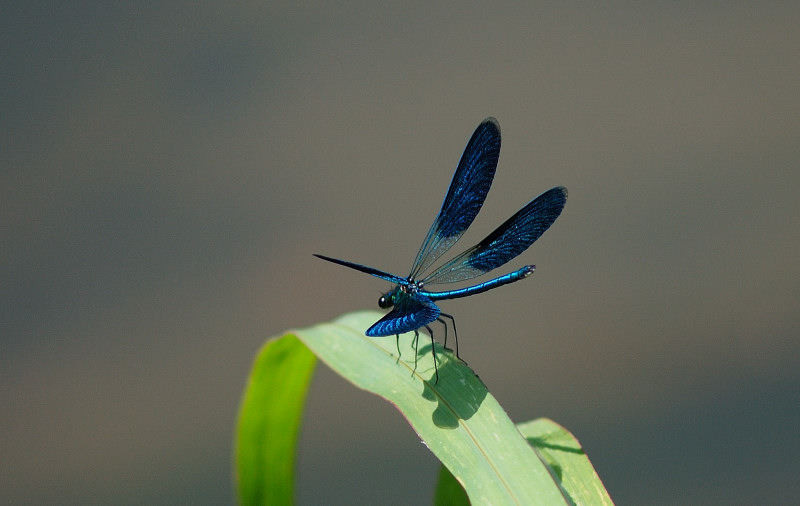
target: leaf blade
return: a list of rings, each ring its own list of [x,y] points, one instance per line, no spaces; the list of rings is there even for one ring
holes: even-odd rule
[[[517,425],[522,434],[543,458],[547,463],[560,485],[574,504],[613,506],[613,502],[579,442],[568,430],[551,420],[543,418],[523,423]]]
[[[294,335],[288,333],[282,337],[270,339],[263,345],[254,362],[242,400],[238,419],[235,444],[236,482],[239,503],[245,505],[292,504],[294,496],[295,455],[301,419],[305,400],[316,362],[316,356]]]
[[[434,506],[469,506],[470,502],[465,490],[445,466],[441,465],[434,496]]]
[[[362,333],[381,313],[360,312],[345,315],[331,323],[298,330],[296,335],[326,364],[353,384],[387,399],[399,409],[426,444],[464,487],[472,504],[567,504],[566,499],[545,465],[536,454],[480,380],[467,366],[437,344],[436,351],[439,362],[440,382],[433,384],[434,368],[429,346],[420,336],[418,365],[414,367],[413,335],[402,335],[399,342],[402,358],[397,356],[395,338],[368,338]]]

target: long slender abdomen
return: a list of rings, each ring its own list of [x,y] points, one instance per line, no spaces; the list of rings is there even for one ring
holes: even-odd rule
[[[451,299],[469,296],[487,291],[497,287],[521,280],[528,277],[535,271],[535,265],[528,265],[516,271],[482,283],[468,287],[449,291],[437,292],[420,291],[420,293],[432,300],[438,300]]]

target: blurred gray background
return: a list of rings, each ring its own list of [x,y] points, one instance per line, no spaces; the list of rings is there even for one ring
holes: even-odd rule
[[[533,262],[538,271],[526,282],[441,306],[457,318],[462,355],[517,422],[546,415],[577,435],[617,504],[793,504],[800,493],[800,339],[800,202],[800,2],[705,2],[517,3],[485,8],[456,2],[432,4],[212,3],[6,2],[0,21],[1,86],[0,215],[0,504],[222,504],[234,502],[231,465],[233,427],[252,359],[266,337],[375,305],[387,283],[311,257],[320,252],[405,275],[438,208],[464,146],[478,122],[491,114],[499,119],[504,142],[495,182],[481,213],[456,251],[473,244],[540,192],[558,184],[569,187],[569,202],[553,228],[502,272]],[[309,397],[299,454],[299,504],[429,504],[438,468],[434,458],[392,406],[352,387],[321,366]]]

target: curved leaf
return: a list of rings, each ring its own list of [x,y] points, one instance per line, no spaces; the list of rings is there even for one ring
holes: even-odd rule
[[[327,365],[355,385],[385,398],[397,406],[421,438],[464,488],[473,504],[570,504],[569,500],[544,463],[537,455],[478,377],[460,360],[437,344],[439,382],[434,384],[434,369],[429,338],[420,334],[418,362],[415,366],[414,334],[401,335],[399,341],[401,356],[397,354],[395,338],[371,338],[364,335],[364,330],[382,315],[372,311],[347,314],[331,323],[298,330],[294,333]]]
[[[555,477],[574,504],[587,505],[613,505],[611,498],[577,439],[563,427],[549,419],[542,418],[516,425],[521,433],[545,460]]]
[[[461,485],[444,465],[441,465],[434,496],[434,506],[468,506],[471,505],[464,489]]]
[[[251,372],[241,405],[236,434],[236,473],[237,489],[240,505],[276,505],[293,503],[294,483],[294,466],[298,433],[308,386],[312,376],[316,358],[306,346],[290,333],[283,337],[268,340],[258,353]]]

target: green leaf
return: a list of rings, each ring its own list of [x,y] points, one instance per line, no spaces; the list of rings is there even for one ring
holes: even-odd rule
[[[240,409],[236,439],[236,475],[239,500],[242,505],[284,505],[293,503],[294,483],[294,466],[298,433],[306,395],[316,362],[316,358],[303,343],[290,333],[281,338],[268,340],[259,352],[253,366]]]
[[[471,505],[464,489],[461,485],[444,465],[441,465],[439,476],[434,496],[434,506],[468,506]]]
[[[435,349],[439,362],[440,381],[436,384],[430,341],[425,335],[418,340],[419,360],[415,363],[414,336],[402,335],[398,344],[402,355],[398,356],[394,338],[368,338],[362,333],[365,328],[382,315],[373,311],[345,315],[334,322],[288,333],[284,337],[268,340],[257,356],[241,406],[236,439],[237,487],[241,504],[292,504],[293,498],[295,453],[303,405],[316,360],[299,338],[332,368],[355,385],[378,394],[396,405],[428,446],[444,464],[437,487],[435,503],[444,505],[483,504],[614,504],[576,439],[567,431],[550,420],[540,419],[515,427],[482,383],[467,366],[437,344]]]
[[[575,437],[563,427],[548,419],[543,418],[516,425],[517,428],[547,463],[552,475],[556,478],[573,505],[614,505],[612,501],[588,458]],[[435,495],[434,505],[460,506],[470,504],[462,487],[449,472],[445,466],[441,467]]]
[[[519,430],[536,450],[546,461],[553,475],[574,504],[587,505],[613,505],[613,502],[588,458],[577,439],[566,429],[549,419],[542,418],[517,425]]]
[[[439,381],[434,383],[434,366],[429,338],[421,334],[418,345],[419,357],[415,367],[414,334],[401,335],[399,341],[401,356],[397,353],[395,338],[372,338],[364,335],[364,330],[383,315],[376,312],[359,312],[345,315],[331,323],[298,330],[295,334],[328,366],[358,387],[377,394],[395,404],[426,444],[465,489],[472,504],[570,504],[569,500],[546,466],[476,375],[450,352],[437,345]]]

